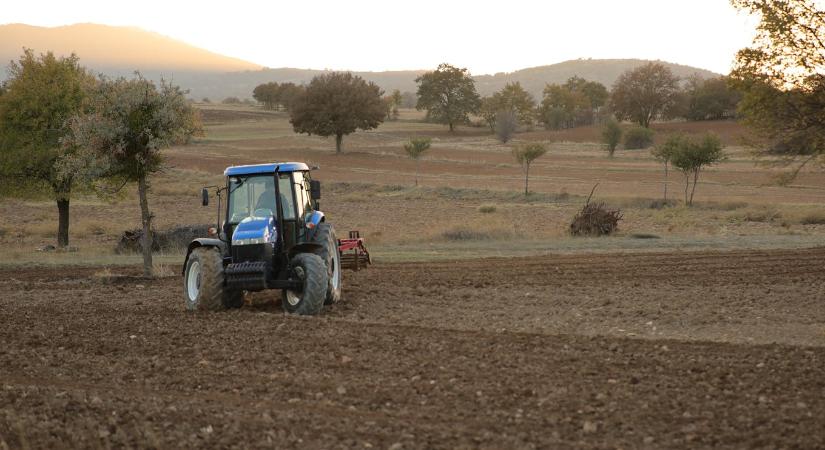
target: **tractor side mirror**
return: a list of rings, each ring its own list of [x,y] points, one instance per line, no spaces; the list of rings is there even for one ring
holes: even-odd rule
[[[320,181],[314,180],[310,180],[310,193],[311,199],[316,200],[320,200],[321,198],[321,185]]]
[[[208,189],[206,188],[202,188],[202,206],[208,206],[209,204],[209,196]]]

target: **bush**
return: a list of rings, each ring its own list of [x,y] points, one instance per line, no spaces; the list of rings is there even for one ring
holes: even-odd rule
[[[602,142],[606,145],[609,156],[612,157],[617,147],[621,140],[622,134],[622,130],[617,121],[610,119],[605,124],[602,130]]]
[[[500,111],[496,114],[495,133],[498,140],[503,143],[510,141],[518,126],[518,121],[515,113],[511,111]]]
[[[242,103],[240,99],[237,97],[231,96],[223,99],[222,102],[224,104],[240,104]]]
[[[570,226],[570,231],[573,236],[598,236],[609,235],[616,231],[618,227],[618,223],[623,217],[620,210],[611,210],[606,208],[604,203],[587,203],[575,216]]]
[[[483,205],[479,206],[478,211],[481,213],[493,213],[496,211],[496,207],[493,205]]]
[[[804,225],[821,225],[825,224],[825,212],[811,212],[806,214],[800,219],[800,223]]]
[[[653,132],[651,129],[640,127],[635,127],[625,132],[624,144],[624,148],[628,150],[643,149],[650,147],[653,142]]]
[[[442,237],[448,240],[453,241],[485,240],[491,239],[490,234],[476,230],[465,228],[455,228],[450,230],[449,230],[442,233]]]

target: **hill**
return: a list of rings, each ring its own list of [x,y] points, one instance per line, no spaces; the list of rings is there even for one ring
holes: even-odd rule
[[[5,62],[18,58],[24,46],[39,52],[52,51],[62,56],[75,52],[81,59],[81,63],[95,71],[111,76],[129,76],[137,69],[148,78],[157,80],[164,77],[189,90],[192,97],[199,99],[205,97],[217,100],[230,96],[250,98],[255,85],[270,81],[283,82],[306,83],[323,70],[287,68],[264,68],[252,63],[221,55],[151,32],[131,27],[117,27],[93,24],[80,24],[51,28],[13,24],[0,26],[0,61]],[[546,83],[562,83],[574,75],[600,82],[609,87],[622,72],[639,66],[649,61],[634,59],[578,59],[551,65],[523,69],[515,72],[475,76],[478,90],[482,95],[488,95],[502,88],[506,83],[518,81],[539,100]],[[426,70],[407,70],[408,71],[355,72],[355,74],[375,83],[388,92],[394,89],[415,92],[415,80]],[[664,62],[678,76],[683,77],[694,74],[704,77],[718,76],[712,72],[693,67]],[[5,72],[0,70],[0,80],[6,76]]]
[[[31,48],[38,52],[52,51],[59,55],[77,54],[84,65],[105,73],[130,73],[137,69],[148,71],[228,72],[261,69],[259,65],[214,53],[159,34],[132,27],[118,27],[95,24],[79,24],[50,28],[20,24],[0,25],[0,60],[5,65],[8,61],[19,58],[23,47]]]

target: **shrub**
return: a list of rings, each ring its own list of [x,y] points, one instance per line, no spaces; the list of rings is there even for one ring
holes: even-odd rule
[[[800,219],[800,223],[804,225],[821,225],[825,224],[825,212],[818,211],[820,212],[811,212],[806,214]]]
[[[495,125],[495,133],[498,140],[503,143],[510,141],[518,126],[518,122],[516,114],[511,111],[500,111],[496,114]]]
[[[455,241],[482,240],[491,239],[491,236],[487,233],[476,230],[465,228],[456,228],[449,230],[442,233],[442,237],[448,240]]]
[[[635,127],[625,132],[624,143],[624,148],[628,150],[643,149],[650,147],[653,142],[653,132],[651,129],[640,127]]]
[[[616,231],[618,227],[618,223],[623,217],[620,210],[611,210],[606,208],[604,203],[587,203],[575,216],[570,226],[570,231],[573,236],[596,236],[609,235]]]
[[[607,147],[609,157],[613,157],[615,151],[621,140],[622,134],[622,130],[617,121],[610,119],[605,124],[602,131],[602,141]]]
[[[496,211],[496,207],[493,205],[483,205],[479,206],[478,211],[481,213],[492,213]]]

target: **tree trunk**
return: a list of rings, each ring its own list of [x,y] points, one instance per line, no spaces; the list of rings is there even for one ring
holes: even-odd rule
[[[415,183],[416,188],[418,185],[419,165],[419,159],[416,159],[416,168]]]
[[[667,202],[667,198],[668,178],[668,164],[669,163],[665,162],[664,167],[664,199],[665,203]]]
[[[529,165],[528,163],[525,167],[525,193],[524,191],[525,196],[527,196],[529,191],[528,192],[529,178]]]
[[[338,154],[342,153],[343,134],[336,134],[336,153]]]
[[[58,198],[56,202],[58,209],[58,221],[57,244],[59,248],[63,248],[69,246],[69,213],[70,201],[68,197],[68,193],[66,193],[66,198]]]
[[[693,184],[690,196],[690,205],[692,205],[696,187],[698,181],[699,173],[700,169],[696,169],[694,173],[694,177]]]
[[[685,180],[685,205],[690,206],[688,194],[689,194],[690,178],[689,174],[688,172],[684,172]]]
[[[138,181],[138,189],[141,211],[143,232],[142,241],[142,249],[144,268],[144,275],[148,277],[153,276],[153,271],[152,250],[153,240],[151,223],[153,218],[149,209],[147,196],[149,187],[145,175],[142,175]]]
[[[452,132],[454,131],[454,125],[452,121],[451,121],[447,124],[449,124],[449,131]]]

